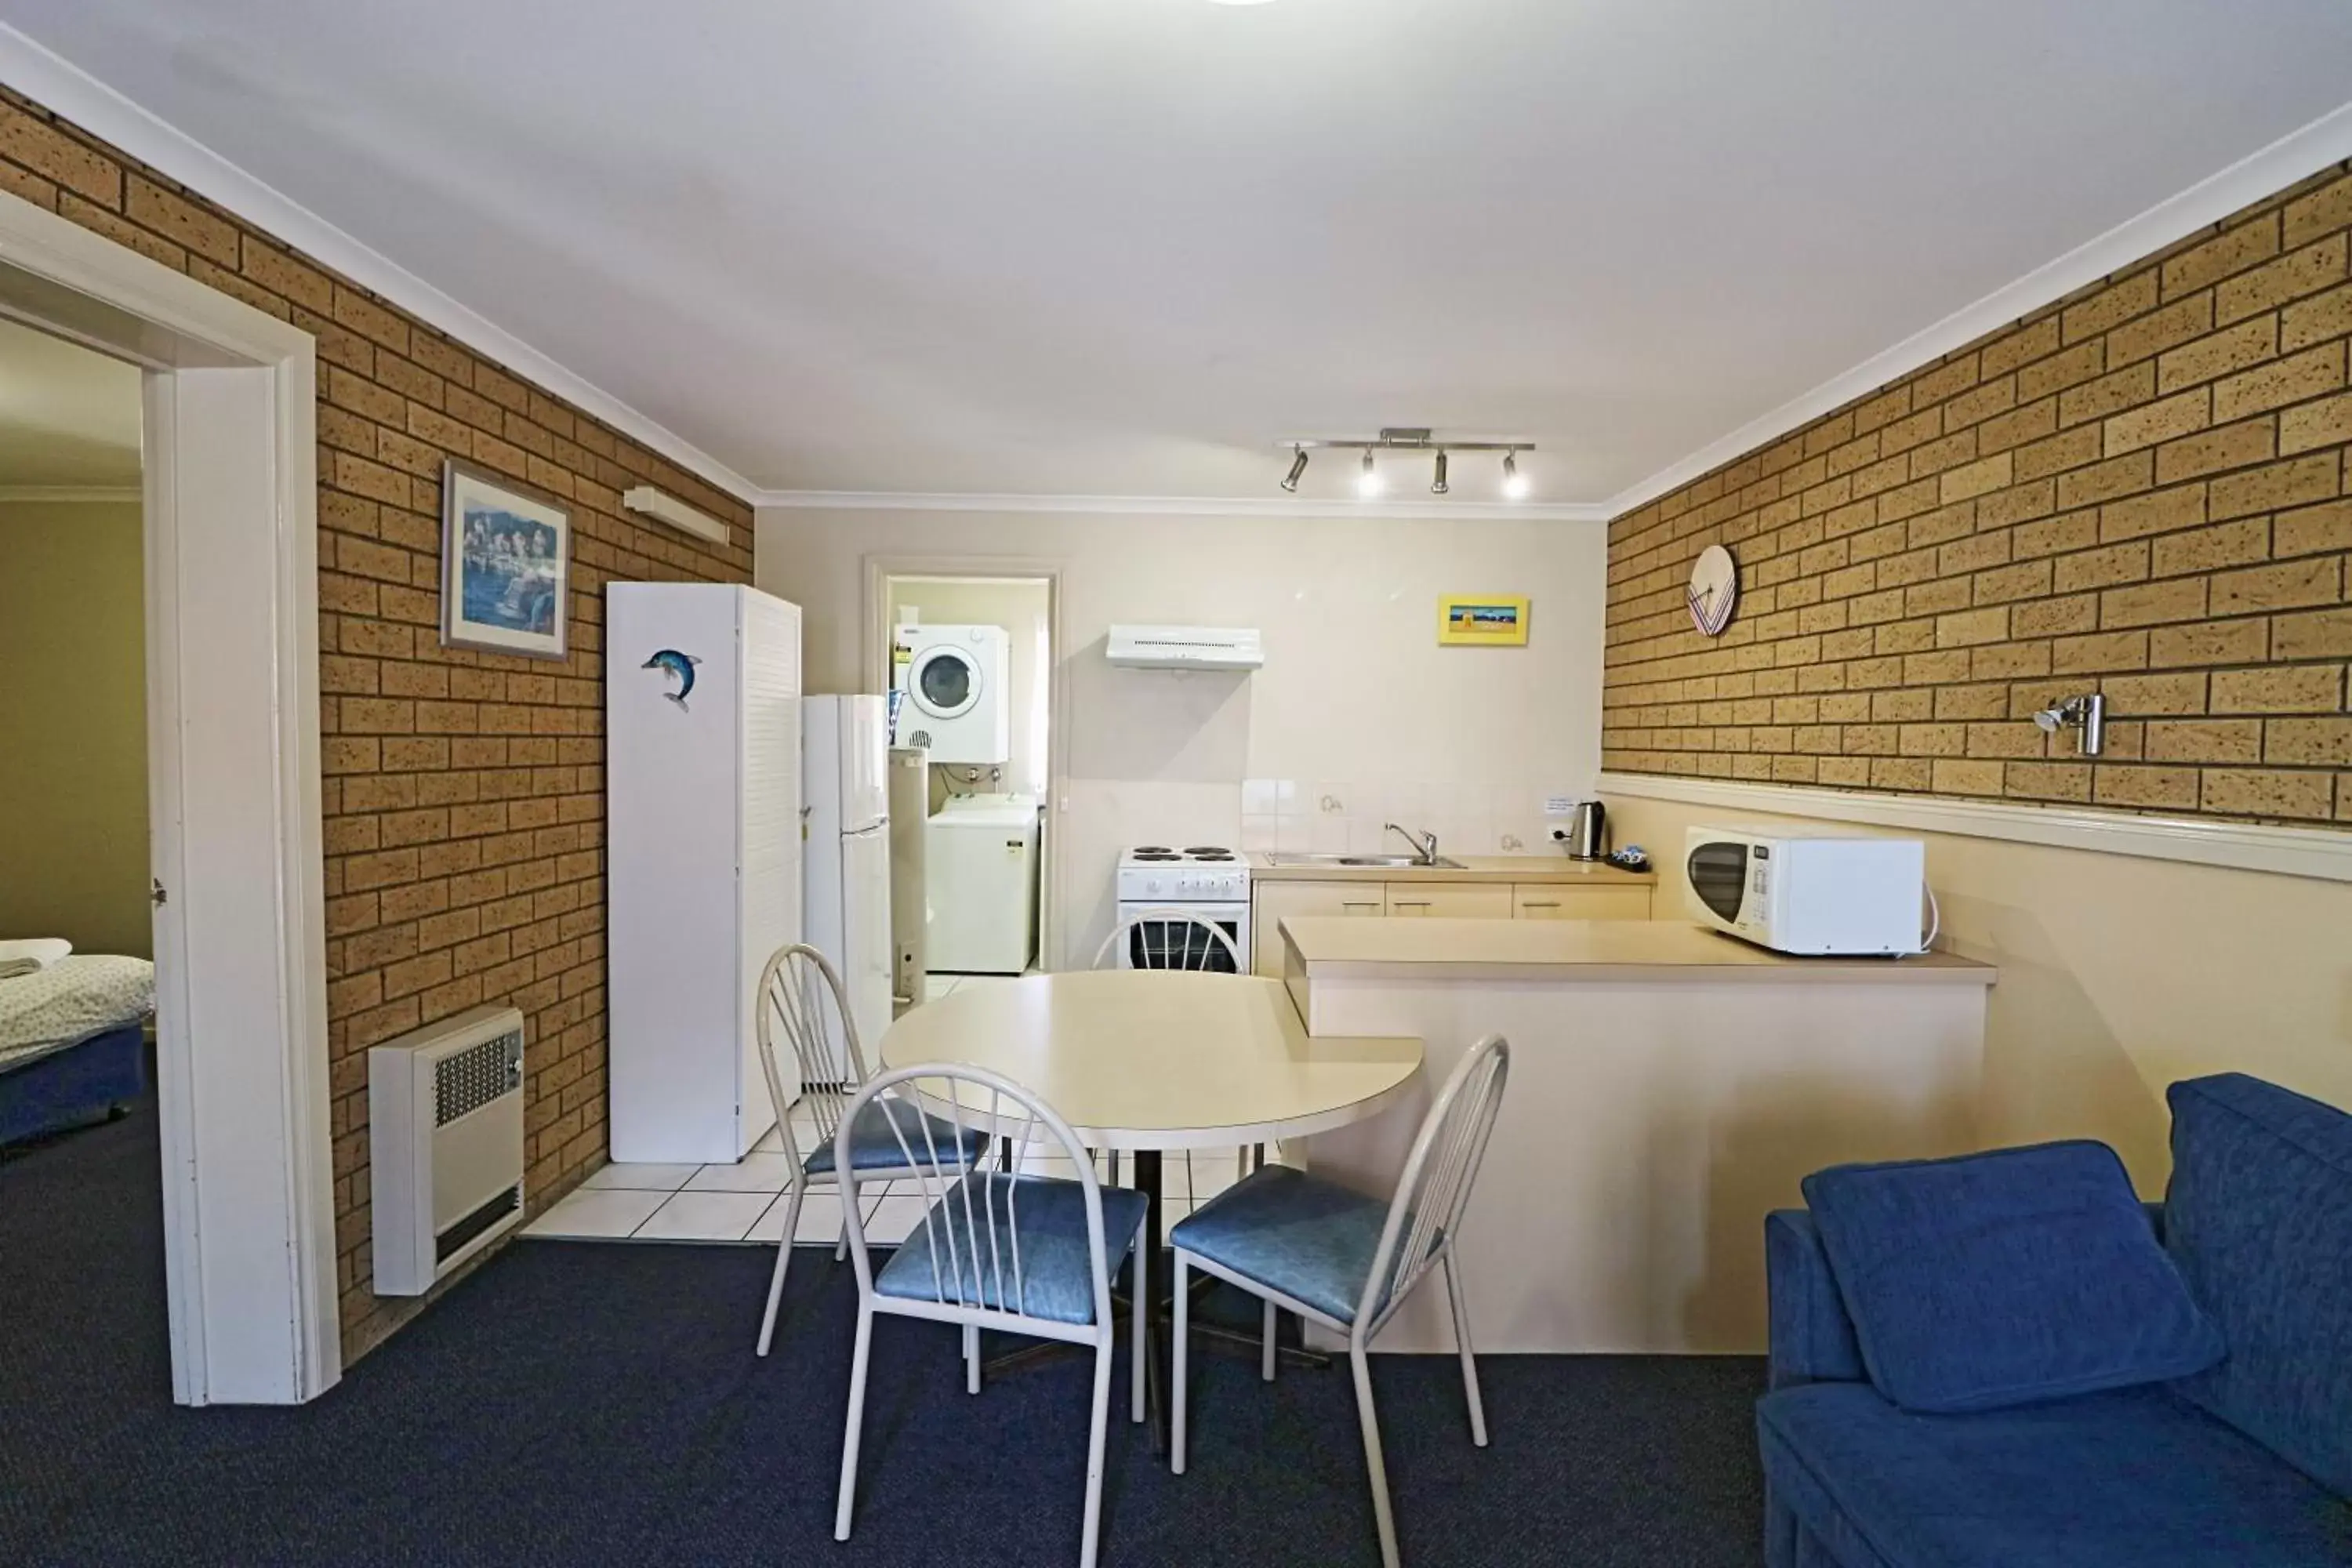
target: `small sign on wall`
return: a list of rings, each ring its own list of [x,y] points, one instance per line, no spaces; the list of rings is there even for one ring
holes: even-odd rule
[[[1443,646],[1518,647],[1527,644],[1529,600],[1523,596],[1494,595],[1446,595],[1439,600],[1438,641]]]

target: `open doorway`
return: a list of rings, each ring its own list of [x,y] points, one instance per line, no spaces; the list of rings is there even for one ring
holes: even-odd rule
[[[34,675],[85,737],[99,729],[98,688],[142,716],[115,733],[111,762],[144,777],[143,821],[109,820],[106,864],[85,862],[79,888],[123,887],[149,904],[154,984],[153,1159],[144,1162],[147,1191],[160,1192],[161,1280],[168,1338],[143,1341],[179,1403],[295,1403],[319,1395],[341,1377],[326,1038],[319,699],[315,342],[308,333],[27,201],[0,196],[0,317],[28,333],[19,343],[44,352],[54,338],[114,363],[101,372],[137,389],[137,416],[128,420],[136,493],[106,564],[83,563],[130,622],[36,627]],[[77,1094],[111,1111],[117,1086],[79,1077],[38,1097],[44,1108]],[[139,947],[137,915],[117,907],[97,946]],[[24,1320],[1,1302],[0,1353],[21,1354]],[[22,499],[62,501],[66,491],[110,490],[122,471]],[[129,654],[145,689],[95,673]],[[71,556],[81,543],[65,522],[39,548]],[[3,1240],[8,1289],[25,1277],[19,1250]],[[0,577],[18,574],[17,548],[0,542]],[[55,452],[68,447],[54,429],[41,438]],[[102,1289],[86,1310],[105,1311]]]
[[[909,570],[883,573],[877,647],[888,673],[894,745],[927,752],[926,817],[922,834],[924,999],[1041,968],[1054,926],[1050,802],[1054,799],[1055,583],[1046,575]]]
[[[136,364],[0,319],[0,1256],[8,1258],[0,1300],[14,1352],[0,1360],[0,1396],[21,1421],[54,1435],[78,1429],[72,1405],[127,1382],[163,1385],[170,1377],[159,1127],[152,1089],[155,999],[149,823],[145,551],[142,491],[142,374]],[[48,1346],[40,1366],[21,1364],[25,1346]]]

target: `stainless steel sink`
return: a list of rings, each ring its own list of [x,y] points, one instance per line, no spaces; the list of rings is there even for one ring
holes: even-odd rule
[[[1267,854],[1266,860],[1272,866],[1334,866],[1358,868],[1427,868],[1464,869],[1462,862],[1442,857],[1433,861],[1403,855],[1346,855],[1340,854],[1277,852]]]

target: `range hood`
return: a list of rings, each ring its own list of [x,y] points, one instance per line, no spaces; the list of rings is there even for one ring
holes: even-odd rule
[[[1108,662],[1116,667],[1161,669],[1254,670],[1262,667],[1264,659],[1260,632],[1255,628],[1216,628],[1188,626],[1111,626],[1107,645]]]

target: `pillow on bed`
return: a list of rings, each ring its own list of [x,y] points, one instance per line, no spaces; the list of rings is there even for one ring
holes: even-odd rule
[[[68,940],[56,938],[0,941],[0,979],[9,979],[37,973],[68,955],[72,950]]]

